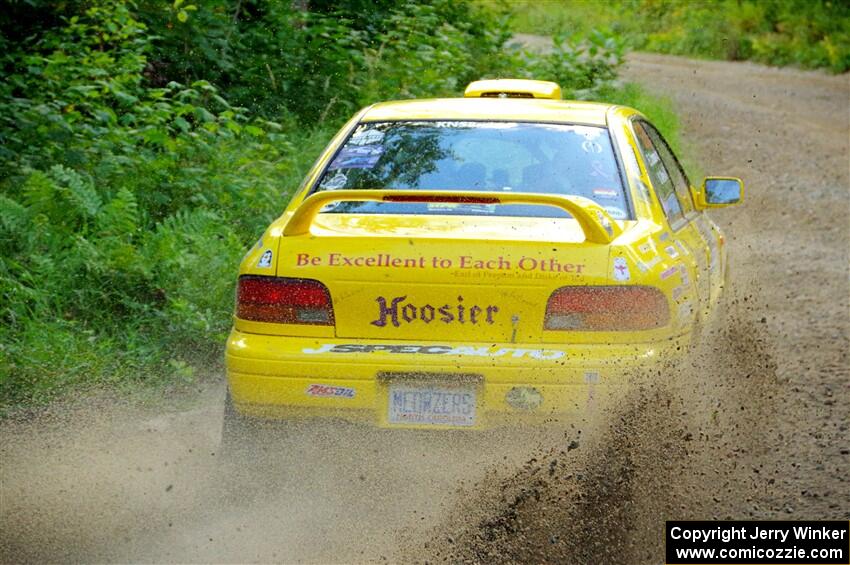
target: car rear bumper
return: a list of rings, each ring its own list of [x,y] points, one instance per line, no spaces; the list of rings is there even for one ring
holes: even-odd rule
[[[246,333],[234,329],[228,339],[226,351],[227,378],[234,403],[240,414],[267,418],[300,418],[323,417],[365,422],[380,427],[439,428],[465,427],[480,429],[518,422],[540,422],[555,415],[580,412],[597,403],[629,380],[629,376],[678,357],[686,348],[687,336],[655,343],[551,346],[512,344],[411,342],[386,340],[356,340],[274,336]],[[389,421],[389,395],[403,387],[429,386],[472,391],[475,405],[474,422],[466,421],[461,425]]]

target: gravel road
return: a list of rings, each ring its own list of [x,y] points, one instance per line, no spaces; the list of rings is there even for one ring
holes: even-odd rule
[[[847,77],[751,65],[639,54],[630,57],[624,76],[673,99],[682,119],[684,137],[707,174],[741,176],[747,184],[746,205],[713,213],[728,237],[733,277],[721,316],[692,360],[637,382],[631,394],[600,417],[562,425],[537,437],[486,437],[480,442],[439,441],[430,436],[366,435],[343,428],[297,447],[303,466],[266,479],[245,498],[230,492],[219,471],[222,384],[210,384],[161,402],[137,403],[96,396],[0,424],[0,562],[274,562],[449,561],[492,562],[662,563],[664,519],[791,518],[850,519],[850,431],[850,317],[848,313],[850,291],[850,82]]]

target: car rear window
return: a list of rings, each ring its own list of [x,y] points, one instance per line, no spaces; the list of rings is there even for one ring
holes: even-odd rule
[[[579,125],[493,121],[394,121],[361,123],[335,155],[317,183],[316,190],[377,189],[520,192],[572,195],[587,197],[604,207],[614,219],[632,219],[630,208],[607,128]],[[326,207],[325,212],[449,214],[557,217],[569,217],[566,212],[549,206],[423,203],[342,202]]]

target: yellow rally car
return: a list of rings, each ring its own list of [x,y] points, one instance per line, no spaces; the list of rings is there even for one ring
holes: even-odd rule
[[[583,406],[589,388],[617,385],[629,371],[686,350],[691,335],[717,302],[725,278],[724,236],[703,211],[742,200],[743,184],[735,178],[709,178],[694,188],[664,139],[641,113],[623,106],[561,100],[559,85],[543,81],[497,80],[471,83],[462,98],[396,101],[372,105],[356,114],[328,145],[281,217],[274,221],[241,263],[234,328],[226,345],[228,389],[224,436],[250,418],[342,418],[390,428],[485,428],[513,420],[538,420]]]

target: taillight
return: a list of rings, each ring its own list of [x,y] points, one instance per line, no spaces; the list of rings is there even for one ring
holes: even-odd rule
[[[241,319],[254,321],[291,324],[334,325],[333,308],[329,291],[321,282],[305,279],[256,276],[241,276],[238,282],[236,316]]]
[[[623,331],[648,330],[665,326],[669,321],[669,306],[665,296],[658,288],[642,286],[579,286],[560,288],[554,291],[548,301],[544,325],[545,330],[578,331]]]

